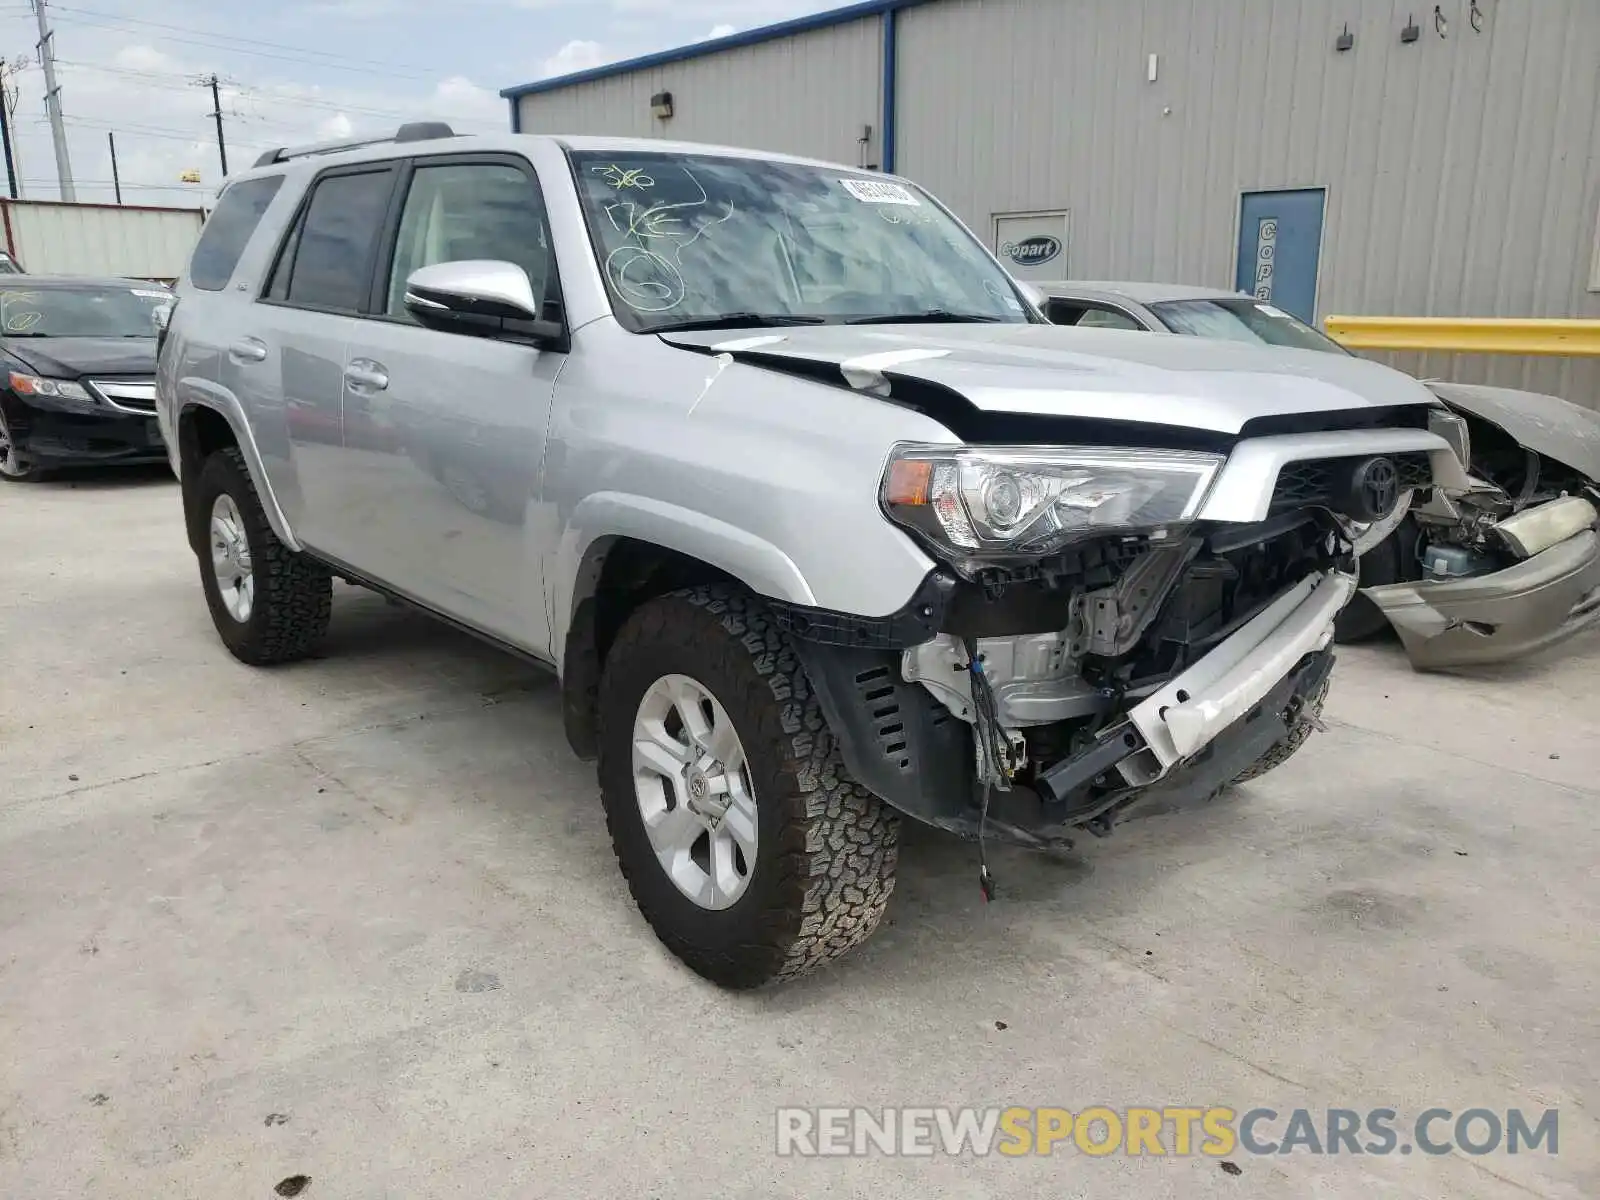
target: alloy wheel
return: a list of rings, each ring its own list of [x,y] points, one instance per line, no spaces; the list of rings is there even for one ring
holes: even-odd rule
[[[13,478],[21,478],[29,474],[33,465],[31,459],[17,447],[12,437],[3,411],[0,411],[0,474]]]
[[[212,508],[210,523],[210,538],[212,562],[219,593],[224,607],[232,619],[241,624],[248,622],[254,607],[255,587],[251,554],[243,520],[232,497],[224,493],[217,496]]]
[[[720,910],[732,907],[745,894],[755,867],[758,836],[756,800],[743,745],[726,710],[704,685],[686,675],[660,677],[645,693],[638,708],[633,731],[633,769],[636,798],[650,844],[663,870],[685,896],[703,909]]]

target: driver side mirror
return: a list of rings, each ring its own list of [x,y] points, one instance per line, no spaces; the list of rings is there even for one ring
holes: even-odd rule
[[[408,312],[423,326],[445,332],[479,336],[519,338],[548,349],[566,350],[569,344],[564,323],[546,318],[526,271],[514,263],[492,260],[464,260],[434,264],[417,270],[407,278],[403,301]]]

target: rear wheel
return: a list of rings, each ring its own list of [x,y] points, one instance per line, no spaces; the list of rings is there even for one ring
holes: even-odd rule
[[[194,519],[203,523],[199,566],[207,602],[219,636],[237,659],[252,665],[269,665],[293,661],[310,655],[325,633],[331,617],[332,575],[324,566],[307,556],[290,551],[273,533],[240,452],[231,446],[206,459],[195,486]]]
[[[3,406],[0,404],[0,481],[15,483],[38,482],[45,474],[36,460],[27,451],[25,437],[18,433],[14,433]]]
[[[798,977],[851,950],[876,929],[893,890],[898,848],[898,815],[848,776],[794,649],[757,599],[731,588],[697,588],[653,600],[631,615],[607,656],[600,692],[600,774],[602,797],[614,849],[636,904],[663,944],[695,971],[723,987],[744,989]]]

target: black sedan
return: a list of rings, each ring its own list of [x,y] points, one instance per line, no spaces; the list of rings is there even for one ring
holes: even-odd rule
[[[156,338],[158,313],[172,303],[173,294],[161,286],[138,280],[0,275],[0,482],[28,482],[59,466],[105,463],[129,464],[167,461],[155,415]]]

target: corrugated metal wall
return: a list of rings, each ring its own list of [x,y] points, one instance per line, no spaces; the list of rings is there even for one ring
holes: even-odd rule
[[[180,277],[199,236],[204,219],[201,210],[3,200],[4,227],[11,251],[27,271],[40,274],[80,274],[174,280]]]
[[[881,21],[864,19],[784,39],[520,98],[522,131],[625,136],[646,136],[757,147],[854,164],[878,162],[881,59]],[[675,113],[669,122],[651,117],[650,97],[665,90],[673,93]],[[873,142],[864,149],[858,142],[865,125],[873,128]]]
[[[987,239],[995,212],[1071,209],[1071,274],[1233,286],[1240,193],[1291,186],[1328,188],[1318,313],[1600,317],[1600,293],[1588,291],[1600,209],[1600,0],[1480,0],[1484,32],[1469,28],[1469,0],[1442,0],[1449,36],[1436,35],[1431,5],[1409,0],[943,0],[899,14],[898,168],[944,198]],[[1600,408],[1600,361],[1409,356],[1393,360],[1410,371],[1549,391]],[[1412,15],[1423,30],[1419,42],[1401,45],[1400,30]],[[1336,54],[1333,42],[1348,21],[1355,49]],[[1147,55],[1160,54],[1157,83],[1147,81]]]

